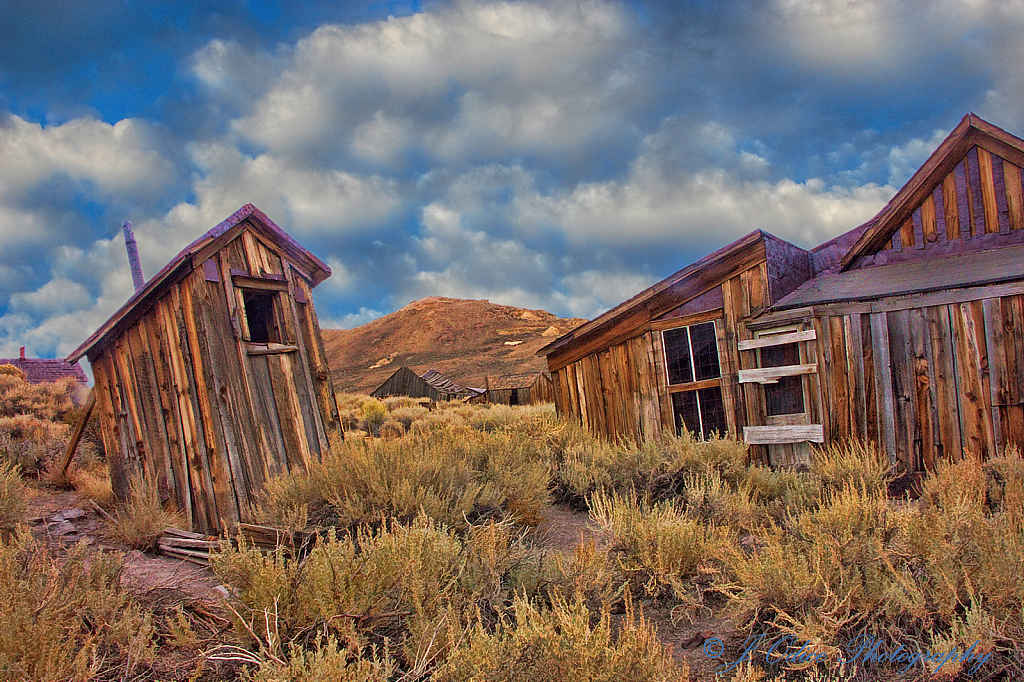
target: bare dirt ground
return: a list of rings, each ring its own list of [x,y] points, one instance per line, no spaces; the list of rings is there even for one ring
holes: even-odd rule
[[[137,550],[132,550],[110,539],[105,532],[106,523],[92,503],[74,491],[56,491],[44,488],[31,488],[27,511],[24,518],[34,537],[51,545],[57,550],[81,543],[94,547],[126,552],[121,584],[126,588],[142,593],[157,591],[176,591],[189,599],[209,602],[212,606],[218,603],[224,594],[217,589],[219,582],[209,568],[161,556],[148,555]]]

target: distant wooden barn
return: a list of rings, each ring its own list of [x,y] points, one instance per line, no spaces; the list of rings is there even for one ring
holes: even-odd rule
[[[473,394],[472,389],[467,389],[457,385],[438,371],[430,369],[421,376],[404,366],[397,370],[375,390],[371,393],[372,397],[381,398],[392,396],[402,396],[416,398],[427,398],[433,402],[440,402],[461,399]]]
[[[472,397],[469,401],[473,403],[487,403],[511,405],[526,405],[554,401],[554,389],[551,377],[547,372],[539,371],[501,375],[494,377],[487,377],[484,392],[478,396]]]
[[[121,498],[127,497],[130,478],[139,474],[156,483],[165,503],[181,511],[194,528],[215,533],[246,517],[249,504],[271,475],[305,469],[329,447],[331,440],[343,437],[311,290],[330,275],[329,267],[300,246],[254,206],[248,204],[188,246],[147,282],[106,322],[67,358],[72,363],[85,355],[93,368],[97,401],[114,492]]]
[[[580,420],[596,433],[640,439],[683,428],[705,436],[717,431],[744,438],[757,461],[783,466],[807,460],[809,444],[856,438],[875,442],[909,471],[931,470],[938,460],[968,451],[987,458],[1010,444],[1024,445],[1024,141],[969,114],[876,217],[809,252],[757,230],[678,272],[541,349],[553,376],[557,409]]]

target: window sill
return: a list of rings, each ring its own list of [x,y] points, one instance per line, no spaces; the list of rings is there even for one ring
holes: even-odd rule
[[[298,346],[274,343],[264,344],[249,343],[247,353],[251,356],[278,354],[296,352],[299,350]]]

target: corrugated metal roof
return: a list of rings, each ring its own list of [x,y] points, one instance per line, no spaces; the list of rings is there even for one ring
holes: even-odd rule
[[[72,377],[82,384],[87,383],[87,377],[78,362],[71,364],[63,359],[31,359],[14,358],[10,359],[0,359],[0,365],[12,365],[19,368],[25,373],[27,382],[35,384],[55,381],[67,377]]]

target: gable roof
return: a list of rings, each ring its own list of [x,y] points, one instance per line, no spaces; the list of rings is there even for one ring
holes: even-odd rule
[[[247,226],[276,245],[302,268],[314,287],[331,275],[331,269],[317,257],[302,247],[253,204],[247,204],[187,246],[139,289],[98,329],[67,357],[67,361],[73,363],[93,350],[104,347],[112,341],[135,319],[134,312],[144,312],[150,303],[155,302],[168,286],[178,281],[218,250],[232,240]]]
[[[765,232],[756,230],[717,250],[648,288],[590,321],[561,336],[536,352],[540,356],[576,351],[572,355],[585,355],[599,347],[606,347],[627,339],[646,324],[683,303],[720,284],[741,269],[765,260]],[[614,328],[614,332],[606,339],[601,338]]]
[[[932,192],[974,146],[978,146],[1019,166],[1024,165],[1024,140],[1013,135],[969,112],[911,178],[876,216],[841,260],[841,270],[847,270],[858,257],[870,254],[882,248],[914,211]]]
[[[22,370],[25,374],[27,382],[33,384],[56,381],[66,377],[72,377],[79,383],[83,384],[87,383],[87,376],[78,362],[70,363],[63,359],[11,358],[13,359],[0,359],[0,365],[12,365]]]

